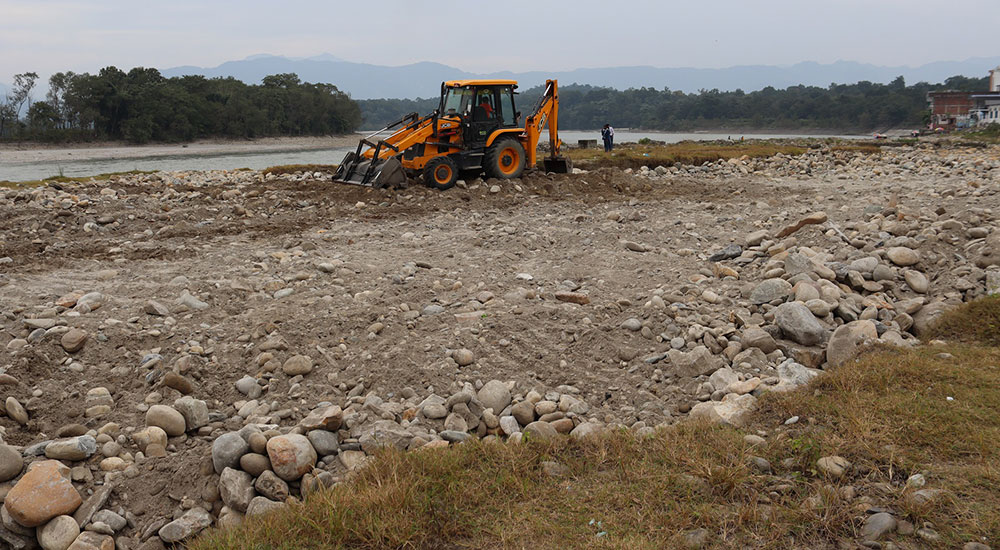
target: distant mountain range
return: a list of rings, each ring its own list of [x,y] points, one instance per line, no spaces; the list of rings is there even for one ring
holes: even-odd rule
[[[586,84],[622,89],[646,87],[694,92],[705,89],[754,91],[767,87],[784,88],[801,84],[825,87],[833,83],[854,83],[860,81],[887,83],[902,75],[909,84],[922,81],[938,83],[951,76],[983,77],[1000,64],[1000,57],[971,58],[964,61],[941,61],[914,67],[891,67],[845,61],[827,64],[804,62],[789,66],[752,65],[716,69],[682,68],[660,68],[648,66],[583,68],[567,71],[498,72],[485,74],[473,73],[438,63],[424,62],[394,67],[350,62],[329,54],[300,58],[261,54],[237,61],[230,61],[215,67],[181,66],[160,71],[166,76],[201,75],[208,77],[233,77],[248,83],[259,83],[264,76],[280,73],[296,73],[303,81],[333,83],[356,99],[437,97],[441,80],[483,78],[516,79],[524,89],[544,83],[545,78],[557,78],[564,84]]]

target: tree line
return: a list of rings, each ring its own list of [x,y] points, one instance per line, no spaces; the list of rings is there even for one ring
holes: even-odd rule
[[[15,75],[13,85],[0,103],[0,139],[51,141],[88,140],[123,140],[135,143],[188,141],[208,137],[243,138],[340,134],[381,127],[413,111],[425,115],[438,107],[438,98],[353,100],[333,84],[303,82],[293,73],[266,76],[259,85],[250,85],[236,79],[189,76],[165,78],[154,68],[134,68],[127,72],[109,66],[96,74],[65,72],[52,75],[45,100],[31,101],[38,75],[32,72]],[[622,90],[574,84],[560,88],[560,128],[590,130],[608,123],[614,126],[648,130],[683,131],[718,129],[741,130],[806,130],[867,131],[919,126],[928,120],[926,92],[945,89],[975,91],[986,90],[988,80],[954,76],[939,84],[919,83],[907,86],[902,76],[889,83],[832,84],[828,87],[794,86],[783,89],[768,87],[755,92],[704,90],[694,93],[646,88]],[[517,107],[526,114],[543,90],[540,86],[520,92]]]
[[[303,82],[293,73],[266,76],[259,85],[249,85],[233,78],[206,78],[202,76],[164,77],[154,68],[134,68],[127,72],[109,66],[96,74],[65,72],[52,74],[45,100],[31,101],[38,74],[31,72],[16,75],[11,89],[0,104],[0,139],[51,141],[87,140],[125,140],[133,143],[186,141],[211,137],[243,138],[343,134],[357,130],[361,120],[359,105],[333,84]]]
[[[581,130],[600,128],[607,122],[613,126],[648,130],[683,131],[715,129],[746,130],[782,129],[852,131],[865,132],[900,127],[915,127],[927,123],[927,92],[937,90],[983,91],[988,87],[987,78],[980,79],[954,76],[939,84],[918,83],[908,87],[902,76],[887,85],[863,81],[853,84],[832,84],[826,88],[811,86],[794,86],[783,89],[768,87],[755,92],[706,90],[695,93],[645,88],[623,90],[574,84],[560,87],[559,128]],[[360,101],[363,129],[378,128],[408,112],[428,113],[437,107],[438,99],[381,99]],[[520,92],[517,101],[518,108],[523,111],[530,108],[543,90],[540,86]]]

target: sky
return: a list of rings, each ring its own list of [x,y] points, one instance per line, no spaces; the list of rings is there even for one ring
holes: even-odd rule
[[[349,61],[388,65],[434,61],[472,72],[547,70],[638,65],[717,68],[741,65],[789,65],[803,61],[827,63],[842,60],[894,66],[916,66],[931,62],[997,55],[996,25],[1000,18],[1000,0],[964,0],[957,18],[949,4],[930,0],[553,0],[440,0],[324,1],[302,0],[240,0],[100,1],[0,0],[0,82],[11,82],[14,74],[34,70],[44,77],[57,71],[94,72],[110,64],[126,70],[136,66],[166,68],[184,65],[210,67],[262,53],[304,58],[326,52]]]

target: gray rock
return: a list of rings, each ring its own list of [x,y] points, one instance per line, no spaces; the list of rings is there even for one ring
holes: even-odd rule
[[[251,517],[264,515],[280,511],[286,508],[287,504],[283,502],[276,502],[265,497],[256,497],[251,502],[247,509],[246,516]]]
[[[444,430],[439,433],[442,439],[446,441],[456,443],[460,443],[465,441],[471,437],[469,433],[462,431],[448,430]]]
[[[709,375],[725,364],[724,360],[720,357],[714,355],[704,346],[699,346],[688,352],[683,352],[676,350],[669,350],[668,357],[675,373],[680,376],[693,377],[705,375]]]
[[[442,403],[428,403],[423,406],[421,410],[424,416],[429,419],[438,419],[445,418],[448,414],[448,408]]]
[[[509,436],[515,433],[520,432],[520,426],[517,420],[512,416],[503,416],[499,418],[500,427],[504,434]]]
[[[506,408],[511,402],[511,394],[506,384],[498,380],[491,380],[484,385],[479,391],[477,396],[479,401],[483,406],[483,408],[492,408],[495,414],[498,414]]]
[[[7,416],[23,426],[27,425],[29,418],[28,414],[19,401],[14,396],[9,396],[5,402],[5,408]]]
[[[606,430],[606,428],[600,424],[589,422],[583,422],[575,427],[570,433],[570,436],[577,439],[584,439],[590,437],[594,437],[602,435]]]
[[[217,473],[221,474],[225,468],[238,468],[240,458],[251,450],[248,442],[236,432],[229,432],[220,436],[213,441],[212,448],[212,459],[214,468]]]
[[[517,421],[521,425],[526,425],[531,423],[535,418],[535,405],[529,401],[521,401],[511,407],[511,414]]]
[[[904,273],[904,279],[913,291],[922,294],[928,293],[929,288],[929,282],[926,276],[921,272],[913,270],[906,270]]]
[[[917,312],[913,316],[913,333],[921,338],[927,335],[940,317],[944,313],[953,306],[942,302],[935,302],[924,306]]]
[[[774,388],[775,391],[786,391],[806,384],[821,373],[822,371],[806,367],[789,359],[778,366],[779,385]]]
[[[721,250],[712,254],[708,257],[708,261],[713,262],[718,262],[739,257],[743,253],[742,247],[734,243],[728,245]]]
[[[794,302],[782,304],[775,309],[775,322],[785,336],[802,345],[810,346],[822,343],[827,338],[827,331],[817,320],[810,310],[800,303]]]
[[[326,456],[336,454],[339,450],[339,443],[337,434],[326,430],[313,430],[306,433],[307,437],[319,456]]]
[[[768,354],[776,350],[777,345],[773,338],[769,333],[757,326],[750,326],[745,328],[741,336],[741,342],[744,349],[751,348],[755,348],[760,349],[763,353]]]
[[[750,295],[751,302],[758,305],[771,302],[777,299],[782,299],[788,297],[792,291],[792,286],[789,282],[779,278],[772,278],[759,283],[752,291]]]
[[[190,509],[179,518],[168,523],[158,530],[158,534],[163,541],[167,543],[175,543],[187,539],[200,532],[212,524],[212,516],[202,508],[195,507]]]
[[[184,418],[187,430],[194,430],[206,425],[209,423],[209,411],[206,402],[188,396],[184,396],[174,401],[174,407]]]
[[[100,510],[94,514],[92,520],[96,522],[102,522],[110,526],[113,531],[120,531],[127,526],[127,519],[118,514],[109,510]]]
[[[834,479],[842,477],[851,466],[850,462],[844,458],[839,456],[834,455],[823,457],[818,459],[816,465],[819,472],[829,477]]]
[[[541,421],[536,421],[527,425],[524,429],[523,433],[532,440],[547,440],[556,438],[559,434],[556,430],[550,423]]]
[[[57,460],[80,461],[87,459],[97,451],[97,444],[95,439],[88,435],[80,436],[52,441],[45,448],[45,457]]]
[[[257,492],[271,500],[278,501],[284,501],[289,495],[289,488],[287,483],[271,471],[264,471],[257,479],[253,485]]]
[[[867,518],[861,530],[862,539],[866,541],[876,541],[881,539],[895,531],[897,524],[897,520],[890,514],[885,512],[881,512],[872,515]]]
[[[827,345],[827,363],[834,367],[839,366],[851,359],[856,355],[860,346],[866,341],[875,341],[879,336],[874,322],[867,320],[862,320],[848,323],[837,328],[833,333]]]
[[[405,450],[413,439],[413,435],[401,426],[395,422],[390,420],[381,420],[376,422],[371,426],[367,427],[359,439],[362,448],[366,453],[373,454],[378,448],[385,447],[394,447],[401,450]]]
[[[311,372],[313,368],[313,361],[311,357],[303,355],[294,355],[285,361],[282,367],[283,372],[288,376],[305,375]]]
[[[223,501],[227,506],[240,512],[245,512],[250,501],[255,496],[254,487],[254,482],[249,473],[231,468],[225,468],[220,476],[219,487],[220,494]]]
[[[638,319],[634,318],[630,318],[620,324],[621,328],[634,332],[640,331],[642,328],[642,322]]]
[[[256,379],[251,376],[245,376],[238,380],[235,384],[236,389],[241,393],[251,399],[256,399],[261,396],[262,390]]]
[[[8,481],[18,476],[23,468],[23,456],[15,449],[8,445],[0,443],[0,482]]]
[[[914,265],[920,261],[920,256],[918,252],[906,247],[891,247],[885,252],[888,259],[898,266],[905,267]]]

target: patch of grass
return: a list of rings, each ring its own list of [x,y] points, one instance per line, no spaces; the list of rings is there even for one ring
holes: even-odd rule
[[[990,296],[985,298],[961,305],[944,313],[931,330],[931,337],[935,338],[969,343],[976,342],[992,346],[1000,346],[1000,296]]]
[[[960,137],[964,139],[982,143],[995,144],[1000,144],[1000,124],[993,123],[981,129],[973,129],[960,132]]]
[[[238,529],[210,531],[190,545],[193,550],[335,548],[681,548],[689,531],[703,528],[710,534],[706,548],[836,548],[842,541],[856,541],[868,506],[890,507],[918,527],[931,521],[944,539],[939,547],[958,548],[966,541],[1000,537],[1000,418],[1000,349],[960,345],[909,350],[876,350],[821,377],[800,391],[766,395],[745,430],[685,421],[643,440],[623,431],[588,441],[566,439],[517,445],[473,442],[444,450],[381,453],[357,477],[275,515],[244,522]],[[826,479],[816,470],[816,459],[836,453],[855,464],[842,479]],[[923,471],[930,487],[944,492],[928,503],[914,504],[904,480]],[[555,461],[568,467],[564,478],[544,474],[543,461]],[[743,433],[767,432],[767,443],[757,448],[745,442]],[[775,471],[767,474],[751,466],[754,455],[768,460]],[[785,428],[783,421],[793,415],[803,420]],[[918,539],[896,536],[907,547]]]
[[[335,172],[339,165],[309,164],[295,164],[293,165],[281,165],[266,168],[263,172],[265,174],[285,175],[297,172]]]
[[[575,165],[583,167],[602,167],[635,168],[645,165],[650,167],[663,166],[671,166],[676,164],[695,165],[733,158],[752,158],[773,156],[780,153],[787,155],[800,155],[806,151],[807,147],[766,142],[744,142],[740,143],[718,142],[699,142],[688,141],[672,144],[628,144],[617,146],[613,152],[609,154],[600,149],[588,149],[568,148],[563,150],[563,154],[569,156]]]
[[[62,175],[60,169],[60,174],[39,180],[32,180],[16,182],[12,181],[0,181],[0,187],[11,188],[34,187],[43,186],[52,183],[82,183],[94,181],[105,181],[116,176],[141,175],[157,173],[154,171],[147,171],[135,170],[120,172],[105,173],[93,176],[77,177],[69,177]]]

